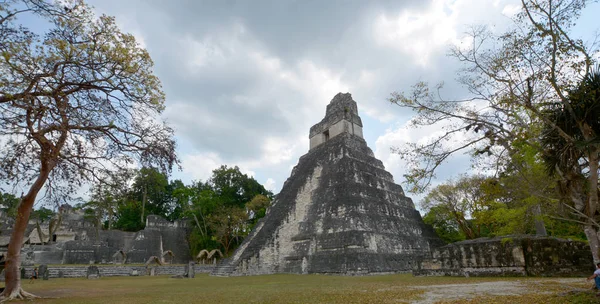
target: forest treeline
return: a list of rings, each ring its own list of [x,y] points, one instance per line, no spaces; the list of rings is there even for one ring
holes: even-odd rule
[[[195,181],[188,185],[179,180],[169,180],[168,176],[153,168],[142,168],[138,170],[121,170],[112,175],[109,183],[96,184],[91,189],[91,194],[88,200],[74,204],[74,209],[82,211],[86,220],[93,222],[97,229],[115,229],[134,232],[144,229],[147,216],[152,214],[160,216],[170,221],[188,220],[192,229],[189,239],[191,255],[195,255],[202,249],[219,249],[226,254],[239,245],[247,233],[249,233],[258,220],[263,217],[273,197],[273,193],[267,190],[252,177],[242,173],[238,167],[229,167],[224,165],[212,171],[212,176],[205,181]],[[3,210],[9,216],[16,216],[19,198],[9,193],[1,193],[0,200]],[[43,206],[33,211],[32,218],[41,223],[49,221],[57,215],[55,211]]]

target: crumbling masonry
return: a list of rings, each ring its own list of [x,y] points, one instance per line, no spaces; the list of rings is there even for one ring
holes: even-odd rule
[[[443,245],[430,226],[424,224],[411,199],[405,196],[401,186],[394,183],[392,175],[386,171],[381,161],[375,158],[362,136],[362,122],[358,114],[357,105],[349,93],[338,93],[327,107],[325,118],[310,129],[310,151],[301,158],[265,216],[230,258],[222,261],[212,275],[251,275],[281,273],[319,273],[353,275],[402,272],[411,270],[418,259],[430,254],[432,248]]]

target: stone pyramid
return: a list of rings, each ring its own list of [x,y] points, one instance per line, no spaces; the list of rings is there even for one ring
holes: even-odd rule
[[[281,273],[315,273],[353,275],[401,272],[411,270],[417,259],[430,253],[432,248],[442,245],[432,228],[423,222],[411,199],[405,196],[401,186],[394,183],[392,175],[386,171],[381,161],[375,158],[362,136],[362,123],[357,110],[357,105],[349,93],[338,93],[327,107],[325,118],[310,129],[310,151],[301,158],[263,218],[230,258],[222,261],[212,275],[251,275]]]

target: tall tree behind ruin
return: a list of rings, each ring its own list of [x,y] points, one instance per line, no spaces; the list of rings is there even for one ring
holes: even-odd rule
[[[164,108],[165,97],[159,80],[153,73],[153,63],[147,51],[140,47],[133,36],[120,31],[113,17],[105,16],[95,17],[90,7],[81,1],[73,0],[50,3],[40,0],[0,1],[0,142],[0,180],[19,183],[26,189],[20,203],[6,258],[6,287],[0,299],[20,298],[34,296],[22,290],[19,273],[20,251],[31,210],[38,194],[45,187],[47,197],[70,195],[84,182],[101,179],[108,170],[131,166],[135,162],[169,171],[176,161],[173,131],[161,121],[159,115]],[[50,29],[44,33],[36,33],[21,23],[22,15],[49,23]]]
[[[572,36],[571,31],[585,5],[595,1],[581,0],[560,1],[556,0],[522,0],[522,11],[515,16],[513,29],[499,35],[492,32],[483,27],[474,27],[469,36],[471,42],[468,47],[455,47],[450,54],[465,65],[457,80],[469,90],[470,96],[463,100],[447,100],[440,96],[441,84],[433,87],[423,82],[417,83],[409,93],[393,93],[391,101],[401,106],[415,110],[417,114],[412,121],[414,126],[432,125],[441,122],[446,123],[445,133],[425,144],[411,144],[397,150],[410,164],[407,180],[415,191],[422,191],[428,184],[436,169],[452,154],[459,151],[469,151],[474,155],[495,157],[497,166],[503,166],[503,160],[515,153],[515,146],[527,145],[544,153],[539,141],[542,125],[548,125],[567,143],[576,144],[579,139],[545,114],[548,109],[560,105],[578,130],[577,134],[583,134],[585,141],[592,144],[590,153],[584,157],[587,167],[582,171],[587,173],[585,186],[576,188],[579,194],[571,197],[584,198],[584,203],[571,202],[583,218],[586,233],[595,262],[600,261],[598,227],[594,218],[598,209],[598,135],[578,112],[573,110],[568,97],[569,91],[577,87],[580,78],[590,72],[598,55],[597,45],[587,43]],[[568,183],[569,176],[562,176],[564,182]]]

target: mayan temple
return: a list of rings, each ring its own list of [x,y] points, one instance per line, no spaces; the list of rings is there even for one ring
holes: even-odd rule
[[[265,216],[230,258],[222,261],[212,275],[251,275],[281,273],[316,273],[354,275],[398,272],[411,270],[417,259],[427,254],[441,243],[431,228],[425,224],[410,198],[406,197],[401,187],[394,183],[392,175],[386,171],[381,161],[375,158],[362,135],[362,122],[358,114],[357,105],[349,93],[339,93],[331,101],[326,110],[325,118],[310,129],[310,150],[302,156]]]

